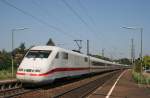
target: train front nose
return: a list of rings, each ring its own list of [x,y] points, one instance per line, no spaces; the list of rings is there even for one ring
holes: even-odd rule
[[[34,72],[33,68],[32,70],[30,69],[25,69],[21,71],[19,71],[19,68],[16,74],[16,78],[22,82],[25,83],[39,83],[44,81],[44,77],[42,76],[37,76],[40,74],[38,72]],[[31,71],[30,72],[30,70],[31,70]],[[35,71],[36,71],[36,70],[35,69]],[[37,69],[37,71],[38,71],[38,70]]]
[[[22,82],[35,83],[43,82],[45,80],[45,76],[39,75],[44,73],[46,72],[45,68],[46,64],[46,60],[42,59],[39,58],[34,60],[33,58],[29,59],[24,59],[24,60],[19,67],[17,71],[16,77],[18,77],[16,78]]]
[[[16,75],[17,79],[18,79],[22,82],[37,83],[45,81],[47,78],[47,76],[40,75],[38,74],[42,74],[46,72],[48,67],[46,66],[50,65],[48,61],[48,57],[49,58],[52,51],[50,50],[30,50],[26,55],[22,61],[19,67]]]

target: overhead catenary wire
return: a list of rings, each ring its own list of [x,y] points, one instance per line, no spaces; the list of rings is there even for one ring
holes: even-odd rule
[[[69,4],[70,3],[68,3],[64,0],[62,0],[65,5],[76,15],[83,24],[90,28],[89,24],[76,12]]]
[[[97,27],[96,23],[95,22],[91,14],[89,13],[89,11],[88,11],[87,7],[84,4],[85,2],[82,3],[82,0],[77,0],[78,2],[79,7],[83,10],[83,12],[87,17],[92,25],[93,25],[94,30],[96,30],[95,32],[97,35],[101,39],[102,42],[104,42],[106,44],[108,43],[105,41],[105,39],[103,38],[102,33],[96,30],[96,28],[95,27]],[[101,35],[99,35],[100,33]],[[96,31],[97,31],[97,32]]]
[[[77,0],[80,8],[84,11],[82,12],[85,13],[86,17],[87,16],[94,28],[95,29],[93,29],[95,33],[96,33],[98,37],[101,37],[102,40],[102,36],[98,36],[100,35],[98,34],[99,30],[98,32],[95,27],[97,26],[94,20],[90,14],[89,13],[86,7],[87,6],[84,6],[82,2],[80,1],[82,0]]]
[[[81,0],[77,0],[80,7],[89,19],[94,26],[96,26],[94,19],[92,17],[87,10],[87,8],[82,4]]]
[[[38,22],[50,28],[54,29],[54,30],[62,33],[69,37],[74,38],[72,39],[77,39],[75,37],[67,33],[61,29],[57,27],[50,24],[49,24],[41,19],[24,10],[18,7],[17,7],[11,3],[10,3],[6,0],[1,0],[1,2],[11,7],[12,8],[13,8],[27,16],[29,16]]]
[[[72,8],[74,7],[70,7],[72,6],[65,0],[62,0],[62,1],[70,11],[74,13],[74,15],[76,15],[81,22],[86,26],[89,31],[94,33],[96,31],[83,19],[80,15],[80,13],[79,15],[77,11]],[[95,35],[98,33],[92,35],[94,35],[97,39],[101,39],[97,36],[99,35]]]
[[[59,19],[58,18],[56,15],[54,16],[52,12],[51,12],[47,9],[45,7],[41,6],[41,4],[42,3],[38,2],[38,0],[31,0],[32,4],[34,4],[34,6],[38,7],[41,11],[47,15],[47,17],[51,18],[49,17],[52,16],[57,19],[62,25],[64,23]],[[57,18],[56,18],[56,17],[57,17]]]
[[[94,33],[92,34],[95,38],[96,39],[99,41],[99,40],[103,38],[99,38],[102,36],[99,36],[97,32],[87,23],[89,22],[86,22],[74,8],[65,0],[62,0],[62,1],[71,12],[78,17],[78,18],[85,26],[89,32],[87,33]],[[95,42],[96,42],[96,41],[95,40]]]
[[[36,0],[31,0],[32,3],[37,7],[45,14],[48,15],[46,16],[50,18],[50,16],[53,16],[56,20],[60,22],[60,24],[66,25],[65,24],[65,23],[60,20],[60,17],[59,19],[57,15],[53,15],[52,12],[51,12],[47,9],[45,7],[41,6],[41,3]],[[79,36],[75,35],[75,37],[79,39],[81,36]],[[68,32],[68,31],[67,30],[67,32]],[[73,33],[73,32],[72,31],[72,33]]]

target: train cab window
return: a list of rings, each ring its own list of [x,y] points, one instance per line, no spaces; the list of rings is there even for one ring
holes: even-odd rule
[[[59,53],[57,53],[55,58],[58,59],[59,57]]]
[[[63,59],[66,59],[67,61],[68,57],[68,53],[65,53],[64,51],[63,55]]]
[[[84,59],[85,62],[88,62],[88,58],[86,56]]]
[[[26,56],[28,58],[48,58],[51,52],[52,51],[42,50],[30,50]]]

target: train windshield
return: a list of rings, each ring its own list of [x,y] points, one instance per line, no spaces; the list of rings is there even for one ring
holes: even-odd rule
[[[42,50],[30,50],[26,56],[28,58],[48,58],[51,52],[52,51]]]

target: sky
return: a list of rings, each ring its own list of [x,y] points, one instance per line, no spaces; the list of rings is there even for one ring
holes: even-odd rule
[[[135,54],[138,58],[140,51],[140,30],[137,28],[143,28],[143,55],[150,55],[150,49],[149,45],[150,39],[150,18],[149,20],[150,14],[150,0],[0,0],[0,50],[4,49],[11,52],[11,42],[12,44],[11,34],[13,29],[28,28],[24,30],[14,30],[14,48],[18,47],[23,41],[28,48],[34,45],[44,45],[50,37],[55,42],[57,46],[68,49],[72,50],[73,49],[78,49],[77,45],[75,44],[74,40],[82,40],[82,52],[86,54],[86,40],[89,40],[90,44],[90,53],[95,54],[102,54],[102,49],[104,49],[104,55],[108,57],[114,58],[120,58],[125,57],[130,58],[131,48],[131,39],[134,38]],[[138,29],[125,29],[121,27],[132,27]]]

